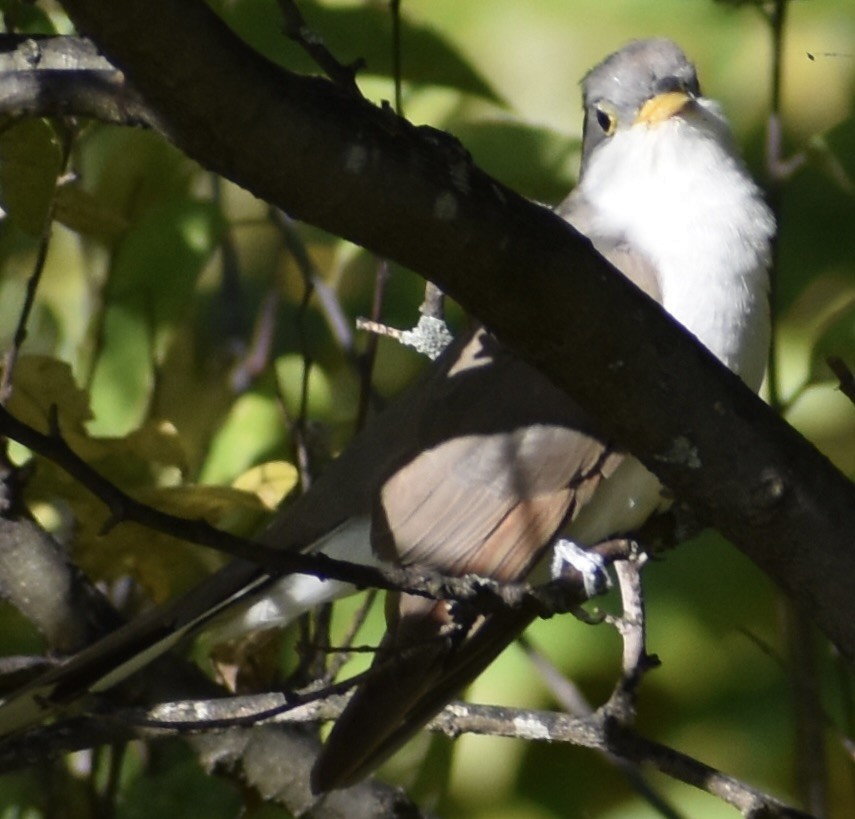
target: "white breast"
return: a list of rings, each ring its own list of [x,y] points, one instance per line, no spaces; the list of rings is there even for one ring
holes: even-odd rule
[[[767,271],[775,219],[733,148],[727,127],[713,102],[700,101],[686,113],[653,127],[639,125],[617,133],[593,155],[582,182],[585,197],[592,207],[597,231],[622,237],[633,247],[639,249],[658,269],[664,307],[755,390],[763,378],[769,340],[768,287]]]
[[[637,126],[618,132],[592,155],[579,186],[592,235],[611,237],[642,253],[656,269],[664,307],[753,389],[758,389],[763,378],[769,342],[768,269],[775,220],[736,153],[726,123],[713,102],[699,101],[689,112],[654,126]],[[659,481],[634,458],[626,459],[564,533],[577,543],[592,544],[616,532],[632,530],[663,503]]]

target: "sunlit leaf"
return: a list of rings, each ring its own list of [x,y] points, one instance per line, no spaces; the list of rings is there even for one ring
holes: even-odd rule
[[[219,213],[212,205],[188,200],[179,200],[154,209],[128,231],[117,248],[102,326],[102,343],[93,380],[92,401],[97,431],[122,433],[139,425],[147,410],[154,385],[154,372],[166,353],[176,324],[189,308],[199,274],[215,249],[221,229]]]
[[[76,455],[100,471],[123,484],[144,485],[163,481],[163,470],[172,467],[174,479],[186,470],[186,458],[175,428],[167,422],[150,421],[126,436],[108,438],[92,436],[86,426],[91,417],[87,393],[76,384],[68,363],[42,356],[23,356],[15,368],[14,387],[8,408],[16,418],[44,433],[50,432],[49,417],[55,407],[60,434]]]
[[[75,559],[93,579],[111,582],[125,576],[133,577],[141,583],[154,600],[161,601],[197,583],[224,562],[224,556],[209,548],[194,545],[136,523],[120,522],[105,531],[104,527],[110,519],[110,512],[103,502],[82,485],[54,465],[43,461],[29,489],[30,500],[40,499],[49,504],[61,500],[61,506],[74,520],[72,548]],[[149,486],[130,490],[132,497],[157,509],[188,519],[203,519],[212,524],[248,535],[259,525],[265,506],[254,494],[229,487],[189,486],[163,487]],[[118,487],[127,490],[128,486],[117,480]]]
[[[275,369],[281,392],[290,413],[295,416],[299,413],[305,373],[303,357],[297,354],[289,354],[276,360]],[[330,382],[322,368],[316,365],[309,368],[308,381],[306,414],[310,417],[326,416],[331,410],[332,392]]]
[[[86,436],[85,425],[92,417],[87,394],[76,383],[68,363],[44,356],[22,356],[17,362],[14,373],[13,392],[8,407],[9,411],[20,420],[44,433],[49,432],[49,419],[52,408],[56,407],[63,435],[76,440]]]
[[[294,465],[285,461],[273,461],[256,466],[236,478],[232,485],[236,489],[256,495],[269,510],[275,509],[288,493],[292,491],[297,484],[299,477],[297,470]]]
[[[202,469],[200,480],[205,483],[227,483],[256,463],[262,460],[282,443],[284,428],[282,413],[273,396],[252,392],[241,396],[233,405],[230,413],[212,442],[209,455]]]
[[[46,432],[48,412],[56,405],[62,436],[74,452],[100,474],[137,499],[163,511],[191,519],[201,519],[249,534],[272,501],[272,493],[288,491],[288,465],[271,466],[268,474],[246,479],[251,488],[176,486],[185,468],[184,451],[171,424],[150,422],[125,437],[101,438],[89,436],[85,426],[90,415],[85,392],[76,385],[66,363],[42,357],[23,357],[19,363],[9,409],[18,418]],[[62,518],[71,517],[74,555],[95,579],[114,580],[127,574],[138,579],[156,599],[163,599],[201,579],[223,560],[219,555],[133,523],[120,523],[104,533],[103,528],[111,516],[107,507],[91,490],[51,461],[39,458],[35,475],[28,485],[28,498],[47,527],[63,526]]]

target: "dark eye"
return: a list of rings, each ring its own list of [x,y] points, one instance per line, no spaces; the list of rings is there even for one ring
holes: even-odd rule
[[[616,126],[616,122],[614,117],[606,111],[600,108],[596,108],[596,118],[599,126],[606,135],[611,135],[614,131]]]

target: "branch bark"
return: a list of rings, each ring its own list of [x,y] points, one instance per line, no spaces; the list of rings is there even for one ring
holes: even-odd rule
[[[63,0],[74,21],[128,77],[159,118],[171,139],[191,157],[299,218],[365,246],[430,278],[575,398],[622,445],[631,450],[673,490],[726,535],[811,614],[849,660],[855,658],[855,616],[851,585],[855,564],[850,532],[855,531],[855,488],[833,466],[655,306],[596,255],[587,241],[546,209],[525,200],[479,170],[456,140],[429,128],[417,128],[321,79],[298,76],[271,64],[239,40],[201,0],[115,0]]]
[[[87,117],[120,125],[157,127],[156,119],[140,97],[128,84],[123,74],[99,53],[92,42],[83,38],[67,36],[49,37],[28,37],[8,34],[0,36],[0,111],[15,117],[30,116],[60,117],[67,116]]]
[[[284,694],[270,693],[251,696],[172,702],[145,708],[120,709],[98,717],[78,717],[5,742],[0,748],[0,770],[16,769],[23,759],[46,759],[71,749],[135,738],[154,739],[169,736],[187,736],[209,769],[239,766],[244,777],[268,799],[274,799],[298,814],[312,806],[313,816],[334,816],[351,801],[343,816],[394,815],[365,809],[361,803],[384,805],[396,795],[390,788],[371,782],[331,794],[315,807],[307,786],[309,768],[318,748],[318,740],[293,730],[298,725],[338,718],[348,698],[335,695],[292,707]],[[464,733],[521,739],[532,742],[559,742],[606,752],[638,765],[649,765],[682,782],[712,794],[747,816],[787,819],[815,819],[808,814],[795,809],[737,779],[662,744],[644,738],[602,710],[580,719],[565,713],[480,705],[454,700],[426,728],[454,738]],[[218,723],[246,719],[265,712],[274,714],[249,730],[242,728],[211,728]],[[321,805],[330,813],[316,813]]]

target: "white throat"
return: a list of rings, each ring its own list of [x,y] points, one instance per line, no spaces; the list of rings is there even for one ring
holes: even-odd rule
[[[594,232],[621,237],[631,248],[644,254],[657,270],[664,307],[753,389],[759,389],[765,368],[769,338],[768,283],[767,273],[775,219],[733,148],[729,130],[715,103],[699,99],[689,110],[653,127],[638,125],[615,134],[593,154],[580,183],[580,191],[592,208]]]

